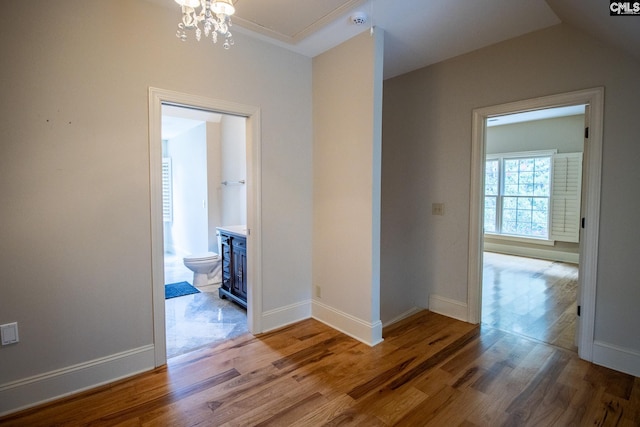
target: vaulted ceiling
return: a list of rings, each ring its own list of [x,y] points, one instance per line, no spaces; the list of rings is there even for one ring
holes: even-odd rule
[[[502,41],[564,22],[590,34],[603,41],[625,50],[640,59],[640,16],[609,16],[609,2],[601,0],[361,0],[233,0],[237,11],[233,18],[235,31],[251,35],[310,57],[315,56],[374,26],[385,31],[384,77],[389,78]],[[179,7],[171,0],[148,0],[176,9],[176,19],[179,19]],[[360,18],[354,23],[354,15]]]

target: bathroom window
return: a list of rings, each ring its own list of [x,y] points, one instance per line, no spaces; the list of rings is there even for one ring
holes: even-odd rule
[[[162,159],[162,199],[163,221],[166,222],[172,222],[172,177],[171,158],[166,158],[166,157]]]

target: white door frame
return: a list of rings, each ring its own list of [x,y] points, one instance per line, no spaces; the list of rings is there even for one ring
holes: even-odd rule
[[[581,308],[581,313],[578,323],[578,351],[581,358],[590,362],[593,358],[598,248],[600,201],[604,96],[604,88],[600,87],[521,101],[477,109],[473,111],[469,239],[469,250],[467,310],[468,321],[476,324],[481,321],[481,304],[483,257],[483,219],[484,215],[483,190],[484,185],[486,120],[491,117],[519,112],[565,106],[587,104],[585,121],[589,124],[589,137],[585,141],[585,147],[583,167],[583,184],[586,188],[582,202],[582,215],[585,219],[585,227],[581,230],[579,268],[579,291],[578,304]]]
[[[261,206],[261,143],[260,139],[261,113],[259,108],[200,96],[150,87],[149,92],[149,133],[151,232],[151,250],[153,317],[155,367],[166,364],[165,300],[164,293],[164,245],[162,207],[162,141],[161,137],[162,103],[195,108],[221,113],[246,117],[247,205],[247,290],[248,294],[247,315],[247,325],[250,332],[256,334],[262,332],[262,281]]]

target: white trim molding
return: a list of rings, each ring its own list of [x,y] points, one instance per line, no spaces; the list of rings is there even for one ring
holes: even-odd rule
[[[469,229],[468,284],[468,322],[479,323],[481,319],[481,300],[483,249],[483,206],[486,122],[487,118],[520,112],[574,105],[586,105],[585,118],[585,125],[589,127],[588,138],[585,142],[583,173],[584,196],[582,200],[582,217],[586,218],[585,227],[581,230],[580,245],[579,281],[580,293],[578,303],[581,307],[581,316],[578,323],[578,345],[580,357],[590,362],[593,358],[598,250],[602,155],[603,123],[604,101],[604,88],[599,87],[476,109],[472,112],[472,146]]]
[[[542,259],[569,263],[578,264],[579,260],[579,254],[575,253],[562,251],[546,248],[536,248],[497,243],[492,243],[484,242],[484,250],[486,251],[519,256]]]
[[[298,303],[263,312],[262,321],[263,332],[267,332],[310,318],[311,316],[311,301],[308,300]]]
[[[374,346],[383,341],[382,336],[382,324],[379,320],[373,323],[367,322],[322,303],[316,300],[312,301],[312,318],[313,318],[341,332],[370,346]]]
[[[433,312],[457,319],[463,321],[468,322],[468,310],[467,303],[432,294],[429,297],[429,310]]]
[[[16,381],[0,385],[0,416],[15,412],[55,400],[144,372],[154,369],[154,345],[145,346],[45,373]]]
[[[426,309],[424,308],[423,308],[415,306],[393,318],[385,322],[383,322],[383,328],[389,327],[390,326],[407,318],[424,310]]]
[[[595,340],[593,348],[593,363],[632,375],[640,378],[640,353],[636,351],[597,340]]]

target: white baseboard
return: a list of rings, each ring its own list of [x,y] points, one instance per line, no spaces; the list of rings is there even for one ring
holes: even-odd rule
[[[417,313],[421,311],[425,310],[425,308],[416,307],[412,307],[412,308],[391,319],[390,320],[383,323],[383,328],[388,327],[396,323]]]
[[[148,345],[142,347],[42,374],[0,385],[0,416],[15,412],[77,393],[89,389],[116,381],[155,368],[154,345]]]
[[[554,261],[578,264],[579,260],[579,254],[549,249],[535,248],[515,246],[507,244],[492,243],[484,242],[484,249],[486,251],[526,257],[542,259]]]
[[[593,348],[593,363],[603,366],[638,377],[640,376],[640,353],[634,350],[624,348],[600,341],[594,341]]]
[[[276,309],[263,312],[261,323],[263,332],[268,332],[300,321],[311,317],[311,302],[308,300],[303,302],[294,304]]]
[[[312,301],[312,317],[317,320],[341,332],[370,346],[374,346],[383,341],[382,336],[382,324],[379,320],[373,323],[367,322],[335,309],[316,300]]]
[[[433,312],[467,322],[468,320],[468,307],[466,303],[439,296],[432,293],[429,297],[429,310]]]

